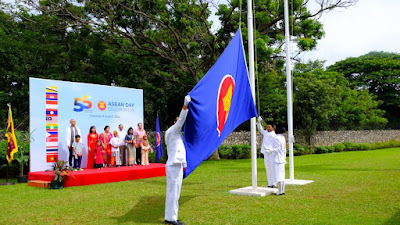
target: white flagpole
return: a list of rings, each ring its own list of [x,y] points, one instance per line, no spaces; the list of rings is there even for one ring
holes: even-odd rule
[[[290,42],[289,23],[288,0],[284,0],[284,7],[285,29],[285,40],[286,62],[286,75],[287,97],[287,109],[288,131],[289,154],[289,169],[290,181],[294,182],[294,173],[293,150],[293,144],[294,140],[293,131],[293,115],[292,88],[291,66],[290,51]]]
[[[248,40],[249,62],[249,67],[250,79],[251,89],[253,97],[254,102],[256,105],[255,98],[255,81],[254,70],[255,72],[254,65],[254,55],[253,32],[253,19],[252,6],[252,2],[253,1],[249,0],[247,2],[248,13],[247,14],[248,36]],[[250,122],[251,124],[251,148],[252,170],[252,188],[254,191],[257,190],[257,157],[256,134],[256,118],[251,118]]]

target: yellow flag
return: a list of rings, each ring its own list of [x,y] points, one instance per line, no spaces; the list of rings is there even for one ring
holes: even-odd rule
[[[6,157],[9,163],[10,162],[13,160],[13,156],[17,151],[18,153],[18,147],[14,129],[14,125],[13,121],[12,116],[11,106],[9,106],[8,123],[8,124],[5,136],[6,136],[8,141],[7,144],[7,155]]]

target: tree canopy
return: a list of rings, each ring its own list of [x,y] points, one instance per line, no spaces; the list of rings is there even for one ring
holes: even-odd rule
[[[28,77],[35,77],[138,88],[144,89],[145,124],[148,129],[154,129],[154,119],[159,112],[161,125],[163,129],[170,125],[179,111],[183,98],[205,74],[213,64],[229,42],[234,32],[241,26],[244,41],[247,42],[247,16],[246,1],[242,1],[242,13],[238,0],[234,0],[217,6],[208,1],[150,1],[140,0],[134,1],[110,0],[90,1],[45,0],[41,1],[23,0],[23,5],[2,5],[0,17],[0,86],[1,105],[11,102],[16,113],[16,125],[28,117]],[[295,121],[296,128],[306,130],[311,133],[316,130],[331,129],[368,129],[370,125],[379,128],[384,124],[383,111],[377,108],[386,103],[381,100],[377,101],[372,93],[353,88],[340,71],[324,70],[321,61],[304,64],[298,63],[294,76],[294,87]],[[271,0],[255,0],[257,65],[261,116],[284,125],[286,119],[286,97],[283,49],[284,40],[283,19],[283,1]],[[322,24],[318,20],[321,14],[339,7],[347,7],[355,4],[354,0],[336,0],[320,1],[320,7],[315,11],[308,10],[308,1],[294,0],[290,18],[293,26],[292,37],[297,46],[298,53],[314,49],[324,33]],[[216,14],[221,25],[218,30],[212,31],[211,7],[216,7]],[[4,106],[0,117],[5,121],[6,114]],[[27,127],[28,123],[24,122],[22,126]]]
[[[352,89],[359,90],[367,90],[372,94],[376,96],[378,100],[383,101],[379,108],[386,111],[385,117],[389,120],[388,126],[392,128],[400,128],[400,54],[396,53],[378,52],[371,52],[367,54],[359,57],[351,57],[344,60],[340,61],[329,67],[329,71],[336,71],[342,73],[349,82]]]

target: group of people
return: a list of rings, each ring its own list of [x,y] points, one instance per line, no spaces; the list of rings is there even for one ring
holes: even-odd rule
[[[261,148],[261,152],[264,156],[264,161],[268,182],[268,188],[278,188],[277,195],[285,195],[285,182],[284,184],[285,176],[286,152],[286,141],[283,135],[287,130],[281,126],[277,126],[275,131],[273,123],[267,122],[267,128],[268,129],[264,130],[261,124],[262,118],[258,116],[258,121],[257,126],[260,132],[263,136],[263,139]]]
[[[126,134],[123,130],[123,124],[119,125],[119,131],[110,132],[110,126],[105,126],[103,134],[98,135],[94,126],[91,127],[88,136],[88,168],[95,167],[100,168],[104,165],[109,166],[115,165],[116,166],[126,165],[131,166],[136,163],[138,165],[148,165],[148,152],[151,148],[148,141],[146,133],[139,122],[137,130],[133,131],[133,128],[129,128]],[[167,146],[168,160],[166,164],[166,174],[167,180],[165,208],[165,224],[184,225],[178,218],[179,201],[183,177],[183,170],[187,167],[185,146],[182,135],[182,128],[188,114],[188,106],[192,99],[189,95],[185,97],[183,106],[179,116],[171,127],[165,132],[165,142]],[[277,195],[283,195],[285,192],[285,185],[286,141],[283,135],[286,131],[284,127],[277,126],[275,133],[273,124],[267,122],[267,128],[265,131],[261,124],[262,118],[259,116],[257,126],[263,137],[261,152],[264,156],[264,160],[268,179],[268,187],[273,188],[278,187]],[[67,130],[67,144],[70,151],[70,167],[73,157],[75,161],[74,167],[79,169],[82,156],[82,150],[84,147],[80,140],[80,130],[76,126],[76,121],[72,118],[71,125]]]
[[[106,125],[103,132],[99,135],[96,130],[96,126],[91,126],[87,138],[87,148],[88,152],[87,157],[87,168],[90,169],[94,168],[113,167],[141,165],[149,165],[149,151],[153,151],[146,133],[141,122],[138,126],[135,132],[131,126],[126,132],[122,124],[119,125],[117,130],[111,133],[110,126]],[[66,129],[66,141],[69,152],[69,166],[75,170],[82,170],[81,165],[83,150],[86,148],[81,139],[81,131],[76,125],[76,120],[71,118],[70,122],[71,126]]]

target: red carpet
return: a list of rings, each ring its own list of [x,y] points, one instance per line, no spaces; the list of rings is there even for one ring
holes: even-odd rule
[[[165,176],[165,164],[153,163],[148,166],[139,166],[135,165],[131,167],[108,168],[96,169],[85,169],[82,171],[73,171],[72,174],[75,177],[66,177],[64,180],[64,187],[77,186],[97,184],[104,183],[116,182],[130,180],[141,179],[154,177]],[[41,172],[28,172],[28,180],[37,180],[50,181],[53,179],[52,174],[52,170],[48,172],[45,171]]]

